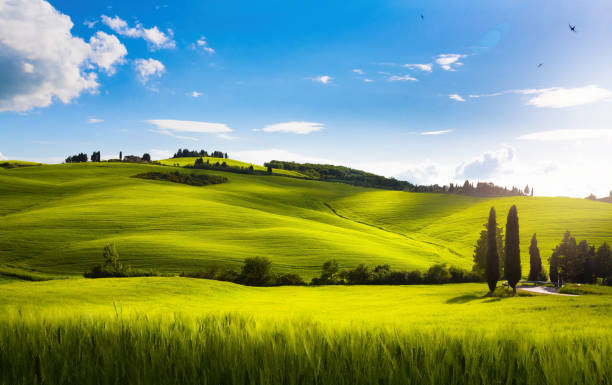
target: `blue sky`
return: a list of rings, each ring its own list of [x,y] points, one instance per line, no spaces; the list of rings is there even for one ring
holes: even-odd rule
[[[59,162],[71,153],[101,151],[103,157],[150,152],[154,158],[164,157],[180,148],[223,150],[236,159],[259,163],[273,159],[324,162],[347,165],[420,183],[460,182],[465,179],[487,180],[506,185],[534,185],[536,195],[609,195],[612,180],[604,178],[612,158],[612,49],[612,4],[608,1],[461,1],[317,1],[301,2],[203,1],[143,2],[7,0],[0,5],[0,117],[0,158]],[[576,33],[570,31],[568,24],[576,25]]]

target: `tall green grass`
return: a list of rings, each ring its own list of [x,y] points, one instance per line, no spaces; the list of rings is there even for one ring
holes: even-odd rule
[[[488,336],[471,329],[461,333],[450,333],[437,329],[370,328],[366,327],[334,328],[310,321],[259,322],[256,318],[233,315],[214,315],[192,319],[178,315],[152,318],[142,315],[126,315],[119,312],[112,318],[66,318],[50,320],[19,315],[0,322],[0,382],[6,384],[332,384],[531,384],[610,384],[612,377],[612,340],[577,334],[549,335],[527,335],[509,329]]]

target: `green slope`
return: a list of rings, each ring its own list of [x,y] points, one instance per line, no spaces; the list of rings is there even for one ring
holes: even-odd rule
[[[203,187],[132,178],[136,174],[144,172],[178,170],[156,165],[116,163],[45,165],[0,170],[0,265],[28,267],[33,270],[56,275],[81,273],[100,261],[103,246],[111,241],[116,243],[124,263],[171,272],[190,271],[213,265],[238,267],[243,259],[250,256],[269,256],[277,271],[295,271],[307,278],[314,275],[325,260],[336,258],[345,268],[360,263],[388,263],[398,269],[426,268],[437,261],[470,268],[473,245],[486,219],[490,206],[495,204],[502,222],[510,205],[516,203],[519,209],[522,255],[525,275],[528,268],[528,244],[531,234],[537,230],[543,257],[547,257],[566,229],[592,242],[612,241],[612,204],[576,199],[527,197],[486,199],[452,195],[422,194],[367,189],[341,184],[275,176],[249,175],[200,170],[180,170],[184,172],[206,173],[227,176],[228,183]]]
[[[229,167],[241,167],[246,168],[253,166],[254,170],[261,171],[267,171],[267,168],[263,166],[239,161],[231,159],[226,159],[210,157],[202,157],[204,162],[208,161],[213,165],[219,162],[221,165],[224,161]],[[159,160],[158,162],[164,165],[172,166],[177,165],[181,167],[190,165],[194,165],[195,161],[200,157],[184,157],[180,158],[174,158]],[[299,172],[295,171],[279,169],[274,168],[271,173],[275,174],[307,178],[307,176]]]

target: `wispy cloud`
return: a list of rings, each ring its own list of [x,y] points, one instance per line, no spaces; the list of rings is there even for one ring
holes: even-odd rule
[[[450,99],[461,102],[465,102],[465,99],[458,94],[450,94],[449,97]]]
[[[91,124],[103,123],[101,122],[105,121],[102,119],[91,117],[92,118],[88,118],[87,122]]]
[[[446,130],[432,131],[422,132],[419,134],[424,136],[433,135],[442,135],[446,134],[454,132],[453,131],[452,129],[448,129]]]
[[[410,69],[415,69],[420,70],[426,72],[432,72],[432,64],[430,63],[428,64],[404,64],[403,67]]]
[[[597,139],[612,138],[612,129],[564,129],[560,130],[553,130],[537,132],[520,136],[516,139],[524,140],[539,141],[570,141],[592,139]]]
[[[314,82],[315,82],[323,84],[329,84],[334,79],[330,76],[326,75],[315,77],[310,79]]]
[[[157,26],[154,26],[150,28],[144,28],[141,23],[136,23],[135,27],[129,27],[127,22],[117,16],[111,18],[105,15],[101,16],[102,23],[106,25],[111,29],[120,35],[133,38],[143,38],[148,44],[150,49],[155,50],[165,48],[175,48],[176,44],[172,38],[173,32],[169,28],[166,33],[159,30]]]
[[[265,126],[261,131],[268,132],[277,132],[299,134],[309,134],[313,132],[319,131],[324,129],[324,125],[321,123],[308,122],[300,121],[292,121],[290,122],[284,122]]]
[[[7,156],[6,158],[0,151],[0,159],[1,161],[8,160]]]
[[[352,72],[357,74],[359,75],[363,75],[366,73],[363,70],[359,69],[353,69]]]
[[[190,136],[185,136],[177,134],[177,132],[181,132],[205,134],[214,134],[223,139],[227,139],[227,133],[234,131],[225,124],[196,121],[173,120],[165,119],[153,119],[145,121],[156,127],[151,131],[177,138],[197,141],[197,138]]]
[[[367,83],[370,83],[375,81],[373,80],[368,78],[364,78],[363,81]]]
[[[205,36],[201,36],[196,42],[193,46],[194,49],[197,48],[202,50],[210,54],[214,54],[216,52],[213,48],[209,46],[208,42]]]
[[[456,71],[455,67],[463,65],[459,60],[466,57],[468,55],[460,54],[440,54],[436,60],[435,60],[438,65],[443,69],[447,71]]]
[[[148,82],[151,77],[155,77],[159,78],[165,71],[165,66],[159,61],[155,59],[150,58],[148,59],[138,59],[134,61],[134,65],[140,81],[144,84]]]
[[[541,108],[565,108],[605,101],[612,99],[612,92],[596,85],[590,85],[582,87],[572,88],[554,87],[542,89],[529,89],[509,90],[488,94],[469,95],[470,98],[495,97],[509,94],[532,95],[527,99],[526,104]]]
[[[388,81],[393,82],[402,81],[400,82],[409,81],[417,81],[419,80],[409,75],[393,75],[389,77],[388,76]]]
[[[194,98],[198,98],[202,96],[203,94],[202,92],[194,91],[193,91],[187,95],[191,96],[190,97]]]

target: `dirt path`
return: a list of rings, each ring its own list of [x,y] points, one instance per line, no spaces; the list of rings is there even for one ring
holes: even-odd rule
[[[556,288],[552,287],[542,286],[523,286],[516,289],[521,290],[522,290],[535,293],[546,294],[564,296],[578,296],[578,295],[558,293]]]

